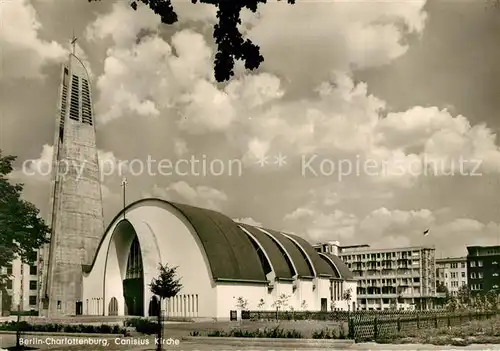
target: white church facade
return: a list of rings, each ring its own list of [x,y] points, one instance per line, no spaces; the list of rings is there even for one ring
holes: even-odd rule
[[[147,316],[151,314],[151,304],[155,298],[150,291],[149,285],[152,279],[157,276],[160,263],[178,267],[177,272],[183,286],[180,293],[162,306],[163,313],[176,317],[229,319],[230,311],[236,309],[237,301],[240,297],[248,301],[248,310],[272,310],[274,302],[283,294],[288,296],[288,307],[295,310],[328,311],[333,306],[338,309],[354,308],[350,304],[356,300],[356,282],[348,268],[337,256],[326,253],[318,253],[306,240],[294,235],[239,223],[218,212],[157,199],[143,199],[131,204],[114,218],[105,232],[92,264],[84,266],[82,305],[82,315],[130,315]],[[351,289],[351,301],[342,300],[342,292]]]

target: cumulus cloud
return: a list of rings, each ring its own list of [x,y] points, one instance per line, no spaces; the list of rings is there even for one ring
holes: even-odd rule
[[[467,218],[446,219],[442,210],[433,212],[427,209],[403,210],[382,207],[372,211],[362,218],[356,216],[352,214],[336,210],[332,213],[326,213],[318,208],[305,208],[298,208],[285,216],[284,220],[286,227],[300,233],[313,242],[323,242],[333,240],[339,240],[343,245],[352,243],[367,244],[374,248],[398,247],[423,245],[432,246],[456,255],[463,255],[466,245],[494,245],[498,236],[499,224],[492,222],[485,224],[473,219]],[[423,236],[423,231],[430,229],[428,236]],[[454,237],[452,242],[442,239]]]
[[[250,217],[247,217],[243,218],[239,218],[233,219],[235,222],[240,223],[247,224],[253,226],[261,227],[262,225],[263,224],[259,222]]]
[[[199,185],[201,186],[192,186],[184,181],[179,181],[170,184],[166,187],[162,187],[155,185],[151,191],[143,193],[144,197],[158,197],[169,201],[185,203],[194,206],[212,209],[215,210],[220,210],[221,207],[228,199],[227,195],[223,192],[209,186]]]
[[[20,0],[16,1],[3,1],[0,10],[0,16],[2,20],[0,35],[0,45],[2,48],[2,74],[4,78],[43,78],[42,69],[46,64],[61,62],[67,57],[68,52],[58,43],[54,41],[45,41],[40,38],[39,33],[42,27],[35,10],[31,3],[27,0]]]
[[[268,5],[259,7],[258,19],[251,19],[251,25],[247,35],[261,46],[262,53],[265,58],[264,67],[273,72],[277,72],[294,81],[300,79],[306,81],[322,79],[333,69],[348,70],[352,67],[363,68],[386,64],[407,52],[409,46],[405,39],[407,34],[421,34],[425,26],[427,15],[424,10],[425,0],[395,2],[380,0],[368,3],[364,2],[348,3],[341,1],[311,2],[297,2],[293,7],[284,2],[271,1]],[[305,65],[315,69],[303,69]]]
[[[11,178],[19,181],[32,183],[35,182],[42,182],[46,183],[52,181],[53,161],[54,149],[53,145],[44,144],[39,157],[23,161],[20,167],[14,170],[11,174]],[[98,157],[99,167],[101,174],[101,180],[106,181],[111,177],[121,176],[127,174],[128,168],[128,164],[124,161],[119,160],[114,154],[113,152],[108,151],[98,150]],[[75,167],[79,170],[80,164],[74,164],[70,163],[68,167]]]

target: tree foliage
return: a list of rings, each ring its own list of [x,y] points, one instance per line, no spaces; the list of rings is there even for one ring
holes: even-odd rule
[[[17,256],[25,263],[32,264],[36,259],[36,250],[40,248],[43,244],[48,242],[48,238],[50,233],[50,229],[39,215],[39,210],[31,203],[22,199],[23,184],[13,184],[9,182],[8,176],[13,170],[13,163],[17,157],[13,156],[3,156],[1,149],[0,152],[0,267],[7,267]]]
[[[236,303],[236,307],[242,310],[247,310],[248,306],[248,300],[241,296],[239,298],[238,296]]]
[[[160,264],[158,270],[159,268],[159,275],[157,278],[153,278],[150,287],[150,291],[154,294],[158,296],[162,299],[170,298],[176,296],[180,292],[182,288],[182,284],[180,282],[181,278],[176,278],[176,272],[178,267],[171,267],[167,264],[164,265]]]
[[[448,294],[449,292],[448,288],[446,286],[443,282],[439,281],[436,285],[436,292],[441,293],[443,293]]]
[[[284,309],[288,306],[288,302],[291,296],[283,293],[279,295],[279,296],[272,305],[273,308],[274,306],[277,310],[281,310]]]
[[[217,16],[218,22],[214,26],[213,35],[217,48],[214,65],[214,73],[215,79],[219,82],[223,82],[229,80],[234,74],[234,68],[235,60],[240,60],[244,62],[246,69],[252,70],[257,69],[264,60],[260,52],[260,48],[249,39],[244,39],[238,27],[241,23],[241,11],[245,8],[255,13],[260,3],[265,4],[268,0],[191,0],[193,4],[200,3],[214,5],[217,9]],[[162,23],[171,25],[178,21],[178,17],[172,5],[171,0],[138,0],[131,2],[130,6],[136,11],[138,6],[137,2],[141,2],[146,5],[160,17]],[[290,4],[294,4],[296,0],[286,0]],[[101,0],[88,0],[90,2]]]

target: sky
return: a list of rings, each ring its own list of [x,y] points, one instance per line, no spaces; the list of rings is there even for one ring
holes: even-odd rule
[[[180,22],[166,26],[144,5],[133,11],[127,1],[45,0],[0,0],[0,150],[18,157],[11,181],[25,183],[24,197],[38,206],[45,217],[49,203],[50,177],[47,171],[52,155],[61,64],[67,59],[73,32],[78,37],[76,52],[91,71],[98,150],[102,169],[105,225],[122,209],[121,179],[127,177],[127,202],[150,196],[217,210],[239,221],[299,234],[313,243],[338,239],[342,245],[361,244],[387,248],[414,245],[435,246],[438,257],[466,255],[466,245],[494,245],[500,242],[500,151],[496,134],[500,126],[500,12],[479,1],[412,0],[359,2],[299,1],[295,5],[273,2],[260,6],[257,14],[244,12],[241,31],[260,46],[265,60],[259,69],[249,73],[239,62],[234,79],[221,85],[213,80],[214,43],[211,34],[216,18],[213,6],[174,1]],[[158,161],[179,166],[171,172],[158,172]],[[141,174],[139,164],[147,168]],[[204,159],[208,168],[200,167]]]

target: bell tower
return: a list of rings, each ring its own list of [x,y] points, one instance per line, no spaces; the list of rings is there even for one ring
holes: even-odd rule
[[[40,310],[43,316],[64,316],[82,313],[82,283],[83,275],[82,266],[91,264],[101,238],[104,233],[103,210],[94,115],[93,111],[90,78],[85,65],[75,54],[76,37],[71,42],[74,51],[69,55],[68,61],[62,65],[60,91],[56,119],[52,176],[52,189],[50,203],[49,218],[51,229],[50,243],[42,249],[42,288],[40,294]]]

